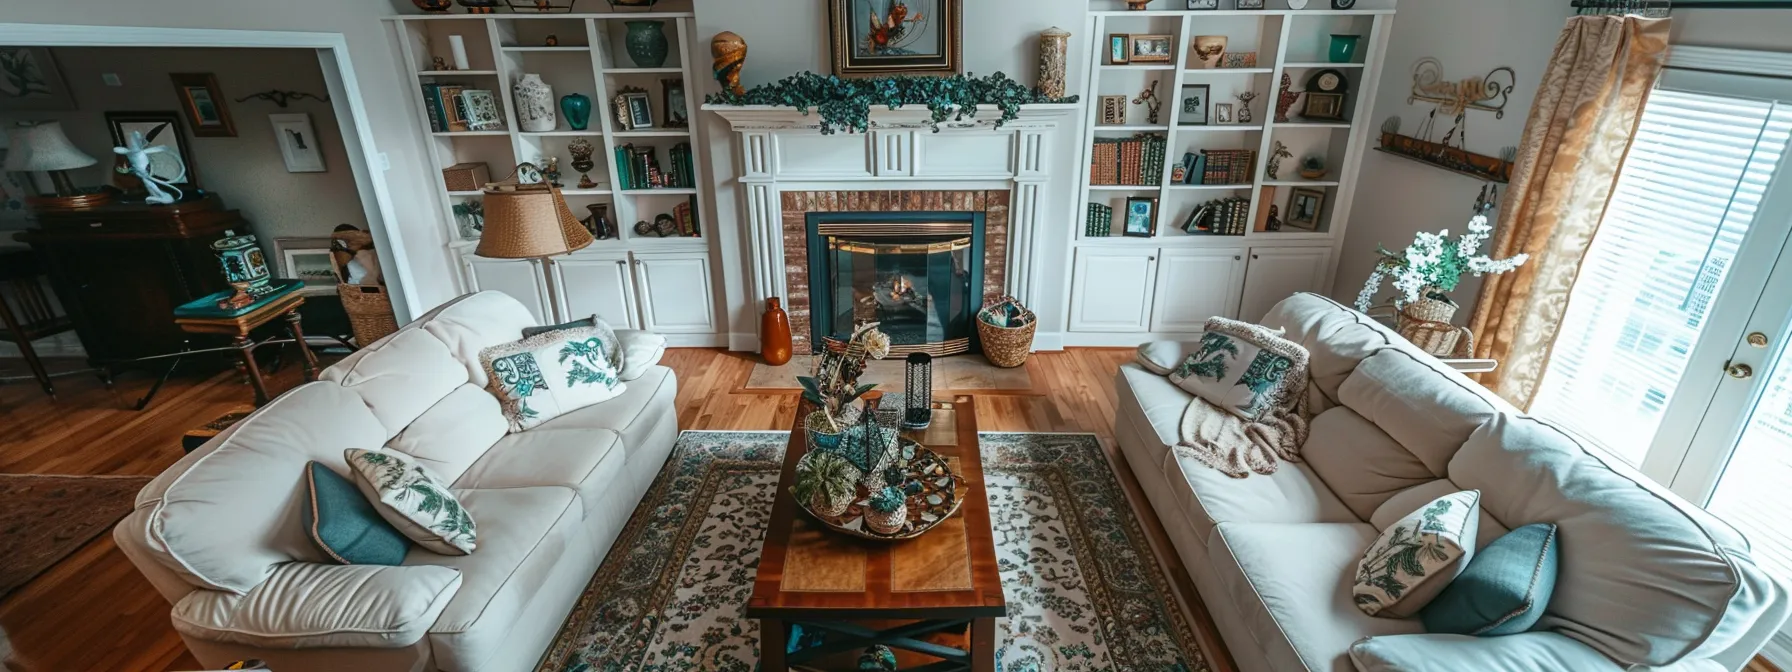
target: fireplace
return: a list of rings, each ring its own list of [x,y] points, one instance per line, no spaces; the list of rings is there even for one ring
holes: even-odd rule
[[[810,303],[810,341],[813,349],[843,344],[857,324],[875,322],[891,338],[893,355],[921,352],[941,356],[974,350],[974,317],[983,297],[985,218],[981,212],[816,212],[806,216]]]

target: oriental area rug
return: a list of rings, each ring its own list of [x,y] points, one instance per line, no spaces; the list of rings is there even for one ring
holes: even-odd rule
[[[1009,615],[997,621],[997,668],[1006,672],[1122,670],[1209,671],[1188,618],[1175,603],[1167,575],[1154,559],[1145,535],[1094,435],[985,433],[980,438],[997,552]],[[670,458],[538,666],[538,672],[678,671],[705,670],[752,672],[758,668],[758,624],[741,616],[752,587],[787,435],[783,432],[685,432],[680,437]]]

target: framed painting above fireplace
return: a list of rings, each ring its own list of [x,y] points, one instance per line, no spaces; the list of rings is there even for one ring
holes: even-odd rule
[[[832,342],[842,344],[857,323],[878,322],[882,331],[891,336],[893,354],[920,352],[943,356],[975,350],[975,317],[983,296],[985,216],[979,212],[818,212],[807,215],[807,238],[811,307],[811,347],[818,351]]]

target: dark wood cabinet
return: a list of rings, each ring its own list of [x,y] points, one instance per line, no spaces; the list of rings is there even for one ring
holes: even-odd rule
[[[248,231],[249,225],[236,210],[227,210],[215,194],[202,199],[170,205],[120,203],[91,209],[38,212],[38,227],[16,234],[15,238],[32,246],[46,265],[53,285],[94,365],[121,364],[132,359],[179,351],[186,336],[173,321],[173,308],[226,287],[210,245],[228,230]]]

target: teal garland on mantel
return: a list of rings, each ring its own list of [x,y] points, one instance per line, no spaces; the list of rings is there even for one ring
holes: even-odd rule
[[[926,77],[896,76],[848,79],[803,72],[773,83],[757,86],[738,95],[725,91],[707,96],[705,103],[723,105],[759,105],[793,107],[806,116],[812,107],[820,114],[820,133],[831,134],[838,129],[861,133],[868,130],[870,107],[881,104],[893,110],[905,105],[925,105],[931,112],[931,124],[935,133],[939,131],[938,124],[949,120],[960,121],[976,115],[978,105],[995,105],[1003,113],[996,126],[1017,118],[1023,104],[1077,103],[1079,97],[1050,98],[1011,79],[1001,72],[980,78],[972,76]]]

